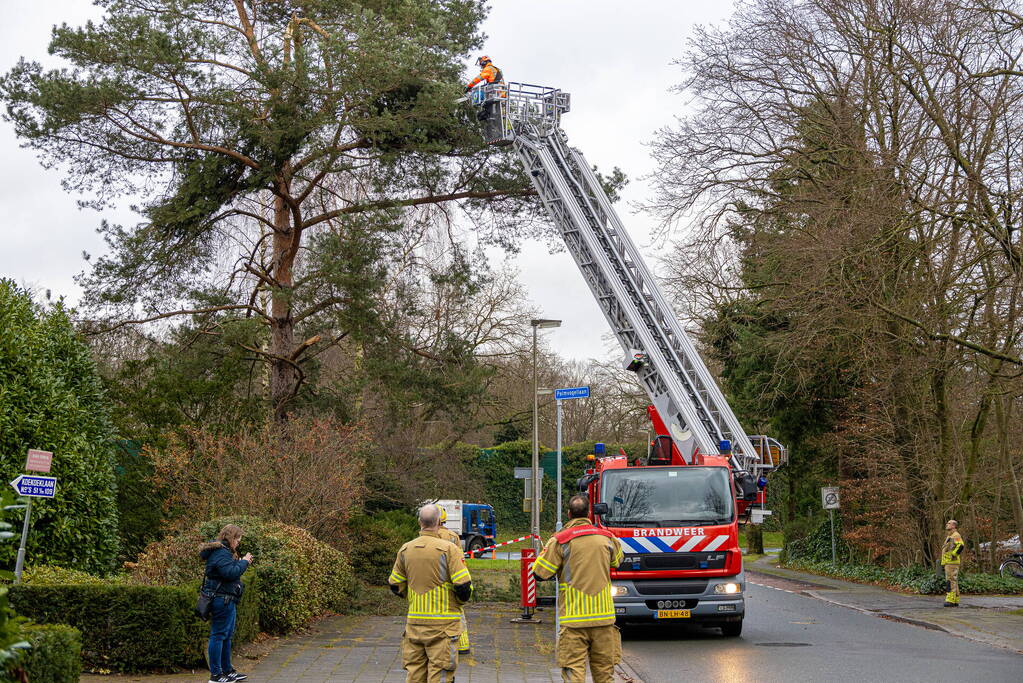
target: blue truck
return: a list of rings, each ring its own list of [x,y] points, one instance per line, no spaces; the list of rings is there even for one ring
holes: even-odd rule
[[[467,552],[473,552],[494,544],[496,537],[496,520],[494,509],[491,505],[479,503],[469,503],[459,500],[438,500],[434,503],[447,512],[447,520],[443,525],[458,534],[462,541],[462,547]]]

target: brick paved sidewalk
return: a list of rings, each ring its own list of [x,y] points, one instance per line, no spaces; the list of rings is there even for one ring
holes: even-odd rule
[[[319,622],[310,634],[286,640],[249,672],[253,683],[274,682],[318,682],[403,683],[405,676],[399,656],[399,644],[404,622],[404,617],[338,616]],[[517,609],[509,605],[492,604],[472,608],[468,613],[473,652],[467,657],[461,657],[456,677],[460,683],[549,683],[561,680],[560,672],[554,665],[554,630],[549,611],[541,615],[542,623],[537,625],[512,624],[509,620],[517,615]],[[630,680],[624,669],[618,680]]]

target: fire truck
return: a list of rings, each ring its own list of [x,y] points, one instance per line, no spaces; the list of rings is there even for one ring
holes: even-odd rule
[[[612,571],[616,611],[620,620],[690,620],[720,627],[724,635],[739,636],[745,611],[745,582],[737,523],[765,499],[757,481],[787,460],[786,448],[767,436],[748,437],[674,314],[582,152],[570,146],[559,122],[570,109],[570,95],[556,88],[519,83],[495,83],[478,87],[470,94],[483,122],[483,133],[488,145],[511,146],[622,347],[625,367],[633,372],[650,397],[649,413],[657,436],[648,457],[630,462],[624,453],[595,459],[578,484],[591,500],[591,521],[619,538],[625,552],[623,563]]]

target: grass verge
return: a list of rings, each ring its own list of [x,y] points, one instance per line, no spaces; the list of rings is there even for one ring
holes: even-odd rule
[[[783,533],[779,531],[777,532],[763,532],[763,544],[765,548],[781,548],[783,545]],[[747,547],[747,539],[744,531],[739,531],[738,538],[739,547],[743,549]]]

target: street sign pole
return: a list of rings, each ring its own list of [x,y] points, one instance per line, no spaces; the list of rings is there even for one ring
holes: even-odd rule
[[[557,503],[556,532],[563,528],[562,517],[562,408],[563,400],[559,398],[556,402],[557,444],[556,482],[557,490]],[[560,611],[558,607],[560,596],[560,581],[555,581],[555,654],[557,658],[557,644],[560,631]]]
[[[829,511],[830,517],[831,539],[832,558],[832,562],[833,566],[837,564],[836,543],[835,539],[834,522],[834,510],[832,507]]]
[[[562,399],[556,400],[557,412],[557,459],[556,468],[557,490],[557,500],[556,531],[560,531],[563,525],[562,522]]]
[[[28,498],[26,506],[20,546],[16,557],[15,576],[15,583],[19,583],[22,575],[26,552],[27,540],[30,524],[32,501],[33,497],[54,498],[58,478],[22,474],[9,483],[17,491],[19,495]],[[45,464],[47,472],[49,468],[49,460]],[[30,455],[30,464],[32,456]]]
[[[563,526],[562,519],[562,432],[563,400],[589,398],[589,386],[557,389],[554,393],[556,401],[557,447],[556,479],[557,495],[556,531],[560,531]],[[557,656],[557,636],[560,632],[560,617],[557,605],[560,599],[560,582],[556,582],[555,588],[556,592],[555,599],[555,652]]]
[[[29,528],[32,503],[32,498],[29,496],[26,506],[23,524],[23,528],[20,545],[16,558],[15,575],[15,584],[20,583],[24,566],[26,550],[27,539]]]
[[[822,506],[829,511],[831,536],[832,558],[832,565],[837,564],[836,540],[834,526],[834,509],[840,509],[840,492],[838,487],[821,487]]]

